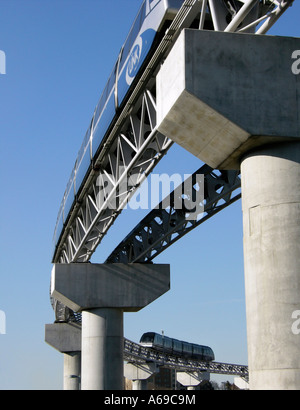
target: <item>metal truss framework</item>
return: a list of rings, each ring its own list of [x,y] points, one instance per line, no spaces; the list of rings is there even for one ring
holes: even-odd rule
[[[233,191],[239,191],[241,184],[238,171],[218,171],[214,170],[205,164],[187,180],[160,203],[158,207],[150,212],[117,247],[107,259],[105,263],[143,263],[150,262],[168,247],[192,230],[225,208],[241,198],[240,192],[236,192],[233,197]],[[199,189],[197,179],[197,175],[203,175],[204,191],[203,204],[195,204],[193,199],[197,196],[195,191]],[[178,209],[174,205],[179,203],[183,196],[187,196],[184,185],[192,186],[192,191],[189,195],[183,206]],[[199,212],[190,220],[190,214],[186,209],[192,209],[193,206]],[[165,208],[164,204],[169,205]]]
[[[94,177],[87,191],[82,200],[77,202],[78,209],[75,217],[70,225],[66,239],[59,252],[58,263],[87,262],[114,221],[135,191],[167,151],[172,144],[171,140],[156,131],[156,112],[155,97],[147,88],[138,102],[134,111],[129,117],[123,129],[118,135],[100,166],[94,166]]]
[[[101,151],[95,160],[66,222],[53,258],[53,263],[87,262],[125,205],[143,181],[152,171],[161,158],[165,155],[172,144],[171,140],[157,132],[156,123],[155,80],[156,71],[179,34],[182,28],[190,26],[200,12],[199,29],[203,29],[208,12],[214,30],[229,32],[253,32],[257,34],[265,34],[295,0],[238,0],[234,1],[208,0],[185,0],[182,6],[151,59],[109,134]],[[196,172],[205,174],[205,193],[204,216],[191,221],[187,220],[185,214],[171,208],[154,210],[138,226],[119,246],[107,260],[136,262],[141,261],[148,262],[185,234],[233,202],[240,198],[240,194],[232,198],[231,193],[240,187],[240,181],[237,172],[218,172],[206,166]],[[183,358],[159,357],[156,351],[156,361],[168,366],[189,370],[209,371],[215,373],[236,374],[247,377],[247,367],[217,363],[184,362]],[[131,361],[140,361],[149,360],[149,351],[130,341],[125,341],[125,357]],[[52,301],[58,321],[67,321],[80,320],[80,316],[56,301]],[[227,22],[228,12],[231,12],[231,21]],[[125,178],[128,182],[126,191],[124,187]],[[232,4],[238,4],[239,8],[233,8]]]
[[[239,376],[248,382],[249,378],[248,371],[248,366],[215,362],[202,362],[172,355],[164,352],[149,348],[144,347],[127,339],[124,339],[124,359],[131,363],[138,363],[153,362],[160,366],[176,369],[177,371],[192,372],[196,371],[199,372],[207,372],[217,374],[223,374]]]
[[[259,34],[265,34],[293,2],[293,0],[238,0],[234,1],[208,0],[185,0],[182,6],[155,52],[108,137],[102,149],[94,163],[65,225],[53,258],[53,263],[64,263],[87,262],[122,209],[144,179],[154,168],[158,162],[166,153],[172,144],[170,140],[157,132],[156,127],[155,79],[156,71],[179,34],[182,28],[190,26],[199,15],[199,29],[203,28],[207,18],[211,19],[214,30],[233,32],[255,32]],[[128,192],[124,191],[124,178],[134,181],[128,188]],[[101,179],[106,181],[110,178],[109,190],[101,183]],[[111,200],[119,202],[115,207],[111,206]],[[231,20],[228,24],[228,12],[231,16]],[[256,29],[257,24],[262,25]]]
[[[240,190],[241,182],[239,175],[239,171],[218,171],[214,170],[205,164],[172,192],[135,227],[132,231],[115,249],[104,263],[151,263],[153,259],[178,240],[216,214],[241,198]],[[52,300],[57,321],[72,321],[81,322],[81,314],[73,312],[65,306],[59,302]],[[199,175],[204,177],[201,180],[203,184],[203,195],[197,195],[199,188]],[[196,210],[191,220],[190,218],[190,209]],[[182,203],[182,206],[178,208],[174,205]],[[195,198],[202,202],[200,204],[195,202]],[[187,185],[188,190],[184,189]],[[183,195],[185,198],[183,203]]]

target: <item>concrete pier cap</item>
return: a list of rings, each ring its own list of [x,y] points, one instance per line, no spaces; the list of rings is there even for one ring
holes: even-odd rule
[[[293,332],[292,320],[300,305],[300,125],[300,75],[296,75],[292,68],[294,51],[300,49],[300,38],[262,36],[258,35],[188,30],[182,32],[158,74],[157,87],[158,130],[163,133],[212,167],[218,169],[241,169],[244,240],[244,258],[250,390],[300,390],[300,351],[299,336]]]
[[[81,357],[81,390],[123,390],[124,367],[123,354],[124,345],[123,324],[123,312],[137,312],[161,296],[170,289],[170,265],[134,264],[102,264],[79,263],[75,264],[55,264],[52,269],[51,280],[51,296],[76,312],[82,312]],[[47,339],[50,340],[51,332]]]
[[[51,276],[51,296],[58,300],[71,309],[76,312],[80,312],[84,310],[100,308],[116,308],[121,309],[125,312],[136,312],[148,305],[168,291],[170,288],[170,266],[163,264],[105,264],[76,263],[72,264],[54,264]]]
[[[185,29],[179,37],[157,75],[157,90],[158,130],[215,169],[239,169],[241,157],[255,147],[275,142],[288,141],[295,141],[300,138],[300,76],[292,73],[292,54],[300,48],[300,38],[266,36]]]

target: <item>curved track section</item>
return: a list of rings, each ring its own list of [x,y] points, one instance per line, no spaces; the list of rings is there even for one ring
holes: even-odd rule
[[[131,363],[141,363],[152,362],[164,367],[176,369],[177,371],[192,372],[196,371],[199,372],[207,372],[217,374],[223,374],[240,376],[246,380],[248,380],[248,367],[243,365],[230,364],[215,362],[204,362],[188,359],[183,357],[175,356],[153,349],[144,347],[127,339],[124,339],[124,359]]]
[[[105,263],[146,263],[151,261],[166,249],[185,235],[227,207],[241,198],[240,190],[241,182],[238,171],[216,171],[206,165],[204,165],[179,186],[140,222],[125,239],[121,242],[107,259]],[[196,198],[200,180],[197,176],[203,176],[202,182],[204,186],[203,189],[204,196],[200,198],[202,203],[195,203],[194,198]],[[198,212],[191,219],[189,209],[195,208]],[[178,208],[175,205],[182,202],[184,205]],[[184,187],[189,186],[188,192]]]
[[[95,156],[80,190],[67,216],[52,259],[53,263],[71,263],[88,261],[107,232],[130,198],[172,145],[171,140],[157,132],[156,123],[155,78],[160,65],[183,28],[191,27],[200,29],[208,28],[219,31],[265,34],[289,7],[293,4],[293,0],[185,0],[140,77],[96,157]],[[240,193],[232,197],[232,193],[240,188],[238,173],[214,171],[205,165],[200,171],[205,175],[205,193],[204,216],[195,218],[193,222],[189,221],[184,212],[170,208],[153,210],[117,248],[107,261],[148,262],[185,234],[224,208],[240,198]],[[125,339],[125,359],[136,362],[151,360],[168,366],[190,370],[199,370],[220,373],[246,375],[248,367],[216,363],[183,363],[183,358],[159,357],[160,353],[151,351]],[[57,321],[80,321],[81,317],[56,301],[53,301]]]
[[[170,140],[157,132],[156,127],[155,81],[157,70],[183,28],[197,26],[201,29],[208,26],[214,30],[236,32],[247,32],[265,34],[293,2],[293,0],[237,0],[233,1],[215,0],[185,0],[166,33],[157,47],[150,61],[144,70],[118,118],[86,174],[82,188],[78,194],[67,216],[53,256],[53,263],[64,263],[87,262],[90,258],[106,233],[129,199],[140,185],[144,178],[151,173],[158,161],[165,155],[172,144]],[[125,180],[129,181],[125,190],[124,185]],[[106,186],[110,188],[108,193]]]

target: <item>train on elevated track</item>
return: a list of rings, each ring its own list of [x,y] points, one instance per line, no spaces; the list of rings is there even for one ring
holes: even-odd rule
[[[186,342],[171,338],[158,334],[154,332],[148,332],[143,334],[140,340],[140,344],[145,347],[151,348],[157,350],[177,356],[194,359],[195,360],[207,362],[211,362],[215,360],[215,356],[213,351],[210,347]]]
[[[57,219],[54,235],[54,246],[58,245],[64,227],[67,223],[77,199],[98,155],[103,147],[111,129],[115,123],[119,113],[126,103],[132,91],[142,74],[145,66],[153,55],[160,40],[166,32],[185,0],[144,0],[123,46],[95,110],[77,157],[62,200]],[[236,14],[244,2],[240,0],[209,0],[209,4],[221,6],[225,27]],[[206,12],[204,29],[213,30],[213,24],[210,13]],[[258,3],[253,12],[258,15]],[[192,26],[198,22],[190,22],[188,26]],[[263,0],[268,4],[271,0]]]
[[[54,236],[54,245],[58,244],[63,227],[67,220],[89,171],[93,165],[93,161],[97,156],[103,145],[117,117],[117,114],[126,102],[131,91],[138,80],[144,66],[153,54],[156,44],[169,26],[185,0],[144,0],[125,42],[121,49],[117,60],[94,112],[93,116],[79,152],[62,200],[57,220]]]

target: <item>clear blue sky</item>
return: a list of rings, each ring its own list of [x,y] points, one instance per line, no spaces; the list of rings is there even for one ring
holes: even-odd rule
[[[6,335],[0,335],[0,389],[60,389],[62,385],[63,356],[44,343],[44,324],[53,322],[54,315],[48,299],[53,246],[52,238],[59,205],[79,148],[98,99],[142,0],[0,0],[0,50],[5,51],[7,60],[6,75],[0,75],[0,176],[1,180],[0,225],[1,232],[0,241],[1,256],[0,275],[0,309],[6,313]],[[218,361],[247,364],[246,327],[244,293],[241,202],[239,202],[181,240],[154,261],[161,263],[171,263],[172,290],[156,302],[137,314],[125,314],[125,336],[137,342],[142,333],[151,330],[188,341],[210,345],[214,350]],[[117,221],[93,257],[92,262],[102,263],[110,252],[136,224],[144,213],[127,211]],[[170,173],[179,172],[192,173],[201,165],[199,161],[176,146],[161,163],[155,172]],[[298,0],[270,33],[278,35],[299,36],[300,5]]]

